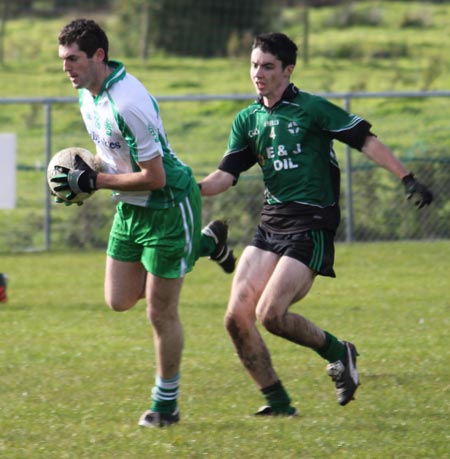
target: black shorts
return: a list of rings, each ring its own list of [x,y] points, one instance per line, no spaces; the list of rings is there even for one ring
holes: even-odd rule
[[[309,267],[310,269],[323,276],[336,277],[333,267],[334,261],[334,235],[332,232],[323,230],[308,230],[293,234],[281,234],[268,232],[259,226],[252,240],[249,245],[254,246],[262,250],[269,251],[281,256],[287,256],[296,259]]]

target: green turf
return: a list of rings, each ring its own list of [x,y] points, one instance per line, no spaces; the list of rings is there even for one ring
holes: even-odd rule
[[[186,341],[182,371],[181,402],[182,423],[164,431],[138,428],[137,419],[147,406],[154,373],[151,333],[142,303],[127,313],[113,313],[102,303],[104,253],[42,253],[1,256],[0,270],[9,276],[9,302],[0,306],[0,369],[1,373],[0,452],[1,459],[84,459],[201,458],[233,459],[238,458],[408,459],[449,457],[449,302],[448,259],[450,242],[438,242],[337,245],[337,280],[319,278],[307,299],[293,308],[338,336],[356,343],[361,355],[359,361],[362,384],[356,400],[344,408],[337,405],[331,380],[325,375],[325,363],[315,353],[266,334],[276,368],[302,415],[296,419],[256,419],[250,415],[263,401],[240,365],[222,325],[231,278],[204,259],[186,279],[180,306]]]
[[[188,278],[183,292],[181,311],[186,337],[182,374],[181,401],[182,423],[172,429],[151,431],[138,428],[137,419],[147,406],[154,374],[151,335],[142,303],[128,313],[112,313],[104,306],[102,296],[104,253],[1,254],[0,271],[8,273],[10,302],[0,306],[0,458],[5,459],[82,459],[201,458],[411,459],[446,458],[450,456],[448,425],[450,384],[449,362],[449,242],[340,245],[337,250],[337,280],[319,279],[305,302],[293,307],[328,330],[359,345],[362,385],[356,401],[343,409],[336,404],[332,385],[324,371],[325,364],[317,355],[266,334],[277,370],[302,415],[297,419],[254,419],[250,415],[263,401],[241,367],[221,324],[231,280],[205,259]],[[319,92],[442,89],[449,88],[448,4],[434,5],[421,2],[372,2],[382,6],[384,20],[378,27],[332,27],[325,25],[336,13],[326,7],[311,12],[311,59],[306,67],[300,60],[293,80],[305,90]],[[72,17],[47,20],[11,20],[7,26],[5,65],[0,67],[0,96],[7,97],[76,96],[57,59],[56,38],[59,28]],[[155,56],[145,63],[112,49],[112,56],[123,60],[129,70],[144,81],[154,95],[254,93],[248,75],[248,57],[210,60]],[[446,99],[410,100],[355,100],[351,109],[374,122],[378,134],[401,155],[424,151],[448,155],[448,104]],[[161,103],[169,138],[176,151],[201,175],[216,165],[224,149],[232,116],[245,102],[181,103]],[[32,167],[44,161],[43,111],[41,106],[6,106],[0,112],[3,132],[18,132],[18,165]],[[52,146],[56,150],[76,142],[91,148],[75,105],[55,107]],[[25,237],[14,221],[30,206],[42,209],[42,196],[34,196],[43,179],[39,172],[22,172],[19,179],[21,193],[19,207],[12,212],[1,211],[2,222],[12,221],[14,230],[8,231],[8,241]],[[406,11],[431,13],[432,25],[422,29],[401,29],[399,25]],[[296,10],[287,11],[281,28],[300,44],[301,32]],[[31,232],[37,233],[41,219],[27,213],[24,218]],[[393,58],[376,58],[374,54],[393,49],[404,53]],[[345,51],[360,52],[359,57],[337,57]]]

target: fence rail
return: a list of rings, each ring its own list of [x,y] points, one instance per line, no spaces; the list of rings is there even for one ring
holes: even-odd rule
[[[450,238],[448,221],[450,217],[449,201],[448,201],[450,182],[449,166],[450,156],[446,145],[439,145],[439,137],[430,142],[427,133],[434,130],[432,121],[423,134],[416,132],[400,132],[399,136],[415,138],[414,143],[405,142],[411,148],[418,150],[422,149],[419,156],[415,153],[402,159],[416,163],[419,171],[426,162],[430,163],[431,167],[426,168],[426,174],[421,177],[425,182],[432,184],[435,194],[440,197],[437,204],[431,209],[424,212],[424,217],[416,217],[408,222],[421,230],[414,233],[407,233],[399,238]],[[361,212],[365,206],[374,206],[373,200],[377,195],[373,189],[374,194],[365,204],[360,202],[361,194],[366,193],[368,185],[372,189],[372,183],[359,163],[354,165],[352,149],[345,147],[342,156],[344,164],[342,169],[344,190],[342,206],[344,219],[337,239],[346,241],[385,239],[389,237],[378,228],[375,232],[367,216],[363,223],[355,226],[355,213]],[[25,98],[0,98],[0,105],[32,107],[30,114],[23,117],[36,118],[35,107],[40,106],[44,109],[42,128],[36,129],[36,122],[31,121],[32,128],[37,131],[34,142],[38,144],[40,135],[44,145],[44,154],[43,163],[31,169],[42,174],[52,155],[60,148],[55,146],[54,138],[61,136],[54,124],[59,115],[54,113],[54,109],[69,106],[76,110],[77,99],[72,97],[43,97]],[[5,235],[12,231],[5,222],[10,219],[14,222],[13,211],[9,212],[0,209],[0,219],[5,212],[7,219],[2,218],[2,230],[0,230],[0,251],[11,250],[48,250],[53,246],[52,221],[53,208],[49,191],[44,179],[43,194],[43,212],[41,225],[35,210],[31,211],[34,232],[42,230],[42,238],[37,238],[37,247],[34,237],[24,237],[28,241],[23,245],[11,235]],[[366,93],[360,92],[324,93],[320,94],[329,99],[340,100],[346,110],[352,111],[354,103],[361,100],[380,99],[384,104],[394,100],[410,101],[416,99],[424,100],[437,99],[441,101],[450,97],[450,91],[406,91],[402,92],[380,92]],[[175,106],[181,103],[198,104],[208,104],[223,101],[227,102],[248,101],[254,99],[254,94],[232,94],[230,95],[207,95],[161,96],[157,98],[161,105],[168,104]],[[260,208],[261,186],[251,185],[254,195],[246,195],[243,209]],[[205,212],[223,212],[227,198],[219,200],[219,204],[214,204],[208,197],[205,201]],[[382,226],[381,218],[397,218],[396,209],[388,208],[384,216],[373,215],[378,225]],[[399,191],[393,191],[395,186],[388,183],[386,178],[382,178],[382,189],[399,199]],[[430,109],[436,118],[448,120],[448,115],[443,114],[445,105]],[[21,137],[22,129],[13,122],[4,123]],[[27,206],[19,196],[18,208],[24,213]],[[233,206],[245,193],[241,191],[228,206]],[[425,220],[430,219],[434,222],[445,220],[437,227],[435,223],[430,227]],[[379,116],[375,113],[381,107],[375,107],[373,116],[379,120],[373,124],[380,125]],[[226,134],[223,134],[220,150],[226,145]],[[169,123],[177,124],[176,115],[173,115]],[[26,184],[30,181],[23,177],[18,183]],[[413,119],[421,114],[405,114]],[[421,147],[424,137],[427,137],[426,146]],[[65,146],[72,144],[73,140],[65,140]],[[18,158],[22,155],[21,147],[19,142]],[[397,220],[399,225],[405,224],[405,221]],[[394,129],[393,140],[398,140]],[[445,129],[438,121],[438,128]],[[249,174],[248,179],[252,180],[253,175]],[[229,126],[224,129],[224,133],[228,131]],[[428,110],[421,106],[424,113]],[[172,131],[168,127],[169,137]],[[28,221],[25,215],[22,220]],[[249,237],[246,233],[242,238]],[[6,241],[1,241],[2,235]],[[245,242],[239,238],[238,242]],[[363,111],[365,117],[366,107]],[[167,128],[167,116],[165,122]],[[260,182],[259,178],[255,182]]]

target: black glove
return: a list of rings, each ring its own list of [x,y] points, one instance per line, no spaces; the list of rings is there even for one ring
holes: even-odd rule
[[[431,203],[433,199],[433,195],[430,189],[421,183],[416,179],[412,173],[402,178],[402,182],[405,188],[406,197],[409,201],[415,194],[417,199],[414,203],[419,209]]]
[[[51,178],[51,182],[61,184],[53,189],[58,192],[67,190],[68,194],[64,197],[68,201],[72,200],[78,193],[84,192],[89,193],[97,189],[96,182],[98,173],[94,170],[78,155],[75,156],[75,168],[71,169],[60,166],[55,166],[55,170],[59,173]]]

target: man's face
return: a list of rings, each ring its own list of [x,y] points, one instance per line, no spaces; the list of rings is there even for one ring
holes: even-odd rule
[[[86,53],[80,50],[77,44],[74,43],[69,45],[59,45],[59,56],[63,61],[63,70],[68,76],[74,88],[77,89],[85,88],[89,90],[96,88],[98,77],[98,67],[96,63],[97,59],[96,54],[92,57],[88,58]]]
[[[277,57],[270,53],[265,53],[259,48],[255,48],[251,54],[251,66],[250,75],[258,95],[262,96],[266,101],[274,103],[278,101],[288,85],[290,81],[290,76],[294,68],[292,64],[283,69],[281,61]]]

